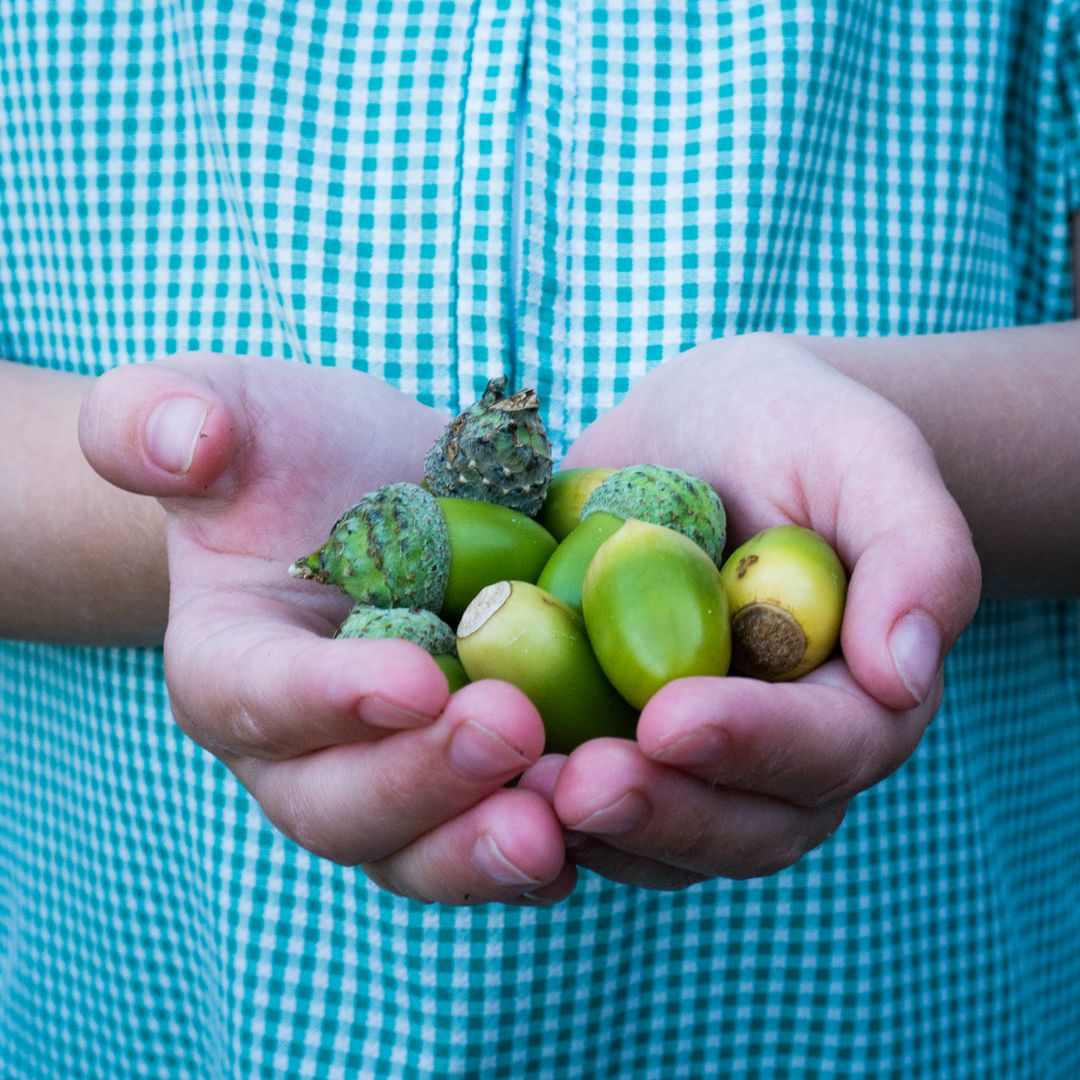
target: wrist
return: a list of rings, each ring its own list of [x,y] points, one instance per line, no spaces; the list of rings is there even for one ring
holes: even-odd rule
[[[0,590],[5,599],[0,609],[0,637],[63,643],[102,645],[159,643],[163,635],[168,593],[164,535],[164,514],[157,502],[118,490],[99,477],[86,462],[78,446],[77,421],[82,400],[93,379],[5,362],[0,363],[0,420],[10,435],[0,482],[0,503],[6,507],[0,526]]]

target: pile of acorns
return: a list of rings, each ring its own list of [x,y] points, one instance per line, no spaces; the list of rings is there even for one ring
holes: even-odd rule
[[[723,503],[709,484],[682,471],[654,465],[552,471],[552,455],[534,390],[504,396],[505,378],[491,381],[481,399],[450,423],[425,457],[425,484],[397,483],[370,492],[338,519],[322,547],[289,566],[290,575],[340,587],[356,604],[337,632],[340,637],[401,637],[423,646],[438,662],[454,691],[472,679],[497,678],[516,685],[533,701],[545,721],[548,750],[566,752],[587,739],[602,735],[632,737],[637,713],[657,690],[677,677],[739,674],[776,681],[795,679],[822,663],[837,646],[847,587],[843,565],[826,541],[810,529],[788,524],[764,530],[723,559],[727,528]]]

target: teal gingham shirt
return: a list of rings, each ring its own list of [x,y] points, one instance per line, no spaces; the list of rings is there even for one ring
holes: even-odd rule
[[[654,364],[702,340],[761,328],[831,335],[914,334],[1057,320],[1071,315],[1067,216],[1080,205],[1080,5],[1074,0],[779,0],[609,4],[552,0],[80,0],[7,0],[0,15],[0,356],[80,373],[196,349],[362,367],[449,411],[470,400],[494,373],[539,389],[560,448]],[[379,892],[358,872],[317,860],[277,834],[222,765],[183,736],[168,715],[160,652],[0,643],[0,1076],[17,1080],[299,1077],[902,1077],[917,1080],[1075,1080],[1080,1070],[1080,690],[1074,605],[987,602],[950,659],[947,700],[914,758],[855,802],[841,831],[794,867],[767,880],[704,883],[678,895],[634,890],[587,875],[569,902],[550,909],[427,907]],[[525,101],[519,229],[511,229],[517,95]]]

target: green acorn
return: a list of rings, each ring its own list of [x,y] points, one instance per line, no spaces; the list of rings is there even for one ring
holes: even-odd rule
[[[847,592],[847,575],[837,553],[822,536],[807,528],[791,524],[766,528],[737,548],[720,569],[732,614],[733,664],[738,672],[769,681],[788,681],[798,678],[822,664],[832,653],[840,637]]]
[[[622,468],[600,483],[585,502],[581,514],[582,521],[594,511],[603,511],[621,518],[639,520],[673,529],[694,541],[719,567],[726,538],[726,512],[718,495],[708,483],[683,471],[654,464],[642,464]]]
[[[455,624],[474,596],[483,588],[508,574],[534,582],[557,545],[553,537],[536,521],[515,510],[493,503],[449,497],[435,497],[415,484],[401,483],[381,488],[365,497],[336,523],[326,543],[288,568],[292,577],[338,586],[358,603],[382,608],[417,607],[438,613],[446,621]]]
[[[432,612],[421,608],[383,608],[357,604],[343,621],[336,635],[343,638],[396,638],[410,641],[420,646],[433,656],[446,654],[457,655],[456,635],[449,625]]]
[[[547,751],[567,754],[586,739],[603,736],[633,738],[636,714],[611,685],[592,651],[582,616],[532,583],[508,580],[496,582],[482,590],[467,608],[458,627],[458,650],[462,665],[472,680],[495,678],[517,686],[535,704],[545,723]]]
[[[444,620],[456,625],[467,606],[482,588],[509,575],[521,580],[535,581],[556,547],[555,539],[535,520],[517,511],[497,504],[450,497],[439,497],[436,501],[446,521],[450,545],[450,565],[445,594],[440,612]]]
[[[548,560],[536,581],[537,585],[565,603],[578,613],[582,614],[582,591],[584,579],[589,566],[601,545],[626,523],[623,519],[602,511],[596,511],[583,521],[561,541]]]
[[[290,576],[338,586],[357,603],[383,608],[414,607],[437,611],[441,608],[449,574],[450,546],[446,521],[434,496],[412,483],[395,483],[366,494],[335,523],[325,544],[289,567]]]
[[[674,679],[691,676],[724,676],[728,670],[732,653],[729,607],[720,571],[699,545],[677,531],[638,520],[628,520],[599,547],[587,570],[582,589],[582,607],[589,640],[602,670],[624,699],[640,710],[656,691]]]
[[[425,457],[425,486],[436,496],[453,496],[503,505],[532,517],[538,513],[544,501],[552,471],[551,445],[539,414],[539,399],[535,390],[526,389],[505,397],[506,377],[490,380],[482,397],[450,423]]]
[[[468,683],[469,679],[457,656],[456,634],[446,623],[431,611],[418,608],[394,608],[386,609],[365,605],[356,605],[342,623],[336,635],[340,638],[393,638],[406,640],[417,644],[429,653],[446,676],[450,691],[454,692]]]
[[[584,504],[598,485],[617,470],[609,467],[579,467],[557,470],[552,474],[543,506],[537,516],[537,521],[542,525],[561,543],[581,522],[581,515]]]

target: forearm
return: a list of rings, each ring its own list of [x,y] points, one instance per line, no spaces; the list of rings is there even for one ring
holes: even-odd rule
[[[969,522],[983,567],[986,594],[1004,596],[1080,594],[1080,383],[1080,322],[965,333],[887,338],[804,339],[816,354],[894,402],[917,422],[934,451],[943,476]]]
[[[8,436],[0,470],[0,637],[83,644],[157,644],[163,637],[168,599],[163,512],[156,500],[124,492],[103,480],[89,467],[80,449],[77,432],[79,408],[92,379],[0,361],[0,423]]]

